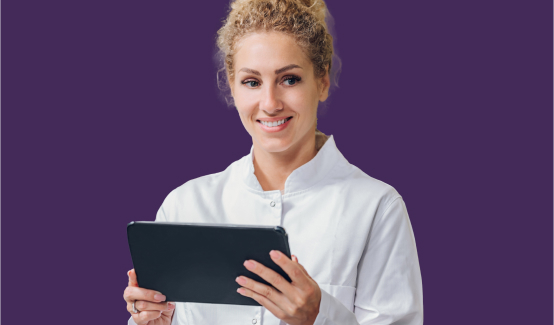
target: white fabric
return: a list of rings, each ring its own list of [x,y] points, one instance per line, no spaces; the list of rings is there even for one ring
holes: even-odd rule
[[[254,174],[252,149],[250,154],[235,162],[222,172],[191,180],[169,193],[157,214],[156,221],[270,225],[280,225],[287,230],[291,251],[321,288],[322,296],[319,314],[314,325],[387,324],[417,325],[423,323],[423,309],[421,277],[414,236],[404,201],[393,187],[369,176],[348,162],[337,149],[332,135],[311,161],[293,171],[286,181],[284,191],[263,191]],[[252,324],[274,325],[285,324],[263,307],[186,303],[177,303],[172,325],[222,324]],[[135,324],[131,318],[128,324]]]

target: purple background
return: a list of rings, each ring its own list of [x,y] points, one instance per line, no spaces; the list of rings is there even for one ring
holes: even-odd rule
[[[218,100],[212,56],[216,32],[225,16],[228,1],[27,1],[3,0],[2,5],[2,320],[7,324],[55,323],[66,324],[125,324],[129,317],[122,296],[132,264],[126,240],[126,224],[133,220],[152,220],[166,194],[189,179],[220,171],[250,151],[251,141],[236,113]],[[335,136],[336,144],[348,160],[370,175],[394,186],[405,199],[416,237],[423,279],[425,324],[546,324],[552,321],[552,119],[552,3],[548,1],[361,1],[327,0],[336,25],[338,51],[344,65],[337,90],[330,97],[329,109],[319,118],[319,130]]]

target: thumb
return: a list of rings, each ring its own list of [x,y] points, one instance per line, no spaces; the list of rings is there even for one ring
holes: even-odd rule
[[[135,271],[133,268],[132,270],[128,271],[128,273],[129,281],[128,286],[138,287],[138,284]]]

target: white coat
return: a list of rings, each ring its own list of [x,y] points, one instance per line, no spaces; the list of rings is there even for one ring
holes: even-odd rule
[[[253,152],[234,162],[224,171],[191,180],[171,192],[164,201],[157,214],[156,221],[240,224],[251,225],[280,225],[287,230],[291,251],[319,286],[322,292],[319,314],[314,325],[394,324],[411,325],[423,325],[422,283],[414,236],[404,201],[393,187],[369,176],[346,160],[337,148],[332,135],[312,160],[293,171],[285,182],[284,191],[263,191],[254,173]],[[172,324],[186,325],[251,325],[274,325],[285,324],[263,307],[190,303],[177,303]],[[131,317],[128,324],[135,324]]]

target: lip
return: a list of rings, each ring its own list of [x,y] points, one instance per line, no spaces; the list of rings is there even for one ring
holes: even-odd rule
[[[284,118],[288,118],[286,117],[281,117],[277,118],[261,118],[257,120],[257,124],[259,125],[262,130],[268,133],[273,133],[281,131],[285,129],[288,125],[292,119],[293,118],[291,118],[284,123],[278,126],[274,127],[268,127],[259,122],[261,120],[268,122],[272,122],[281,120]]]
[[[293,117],[291,116],[279,116],[281,117],[264,118],[258,118],[257,121],[273,122],[278,121],[283,119]]]

